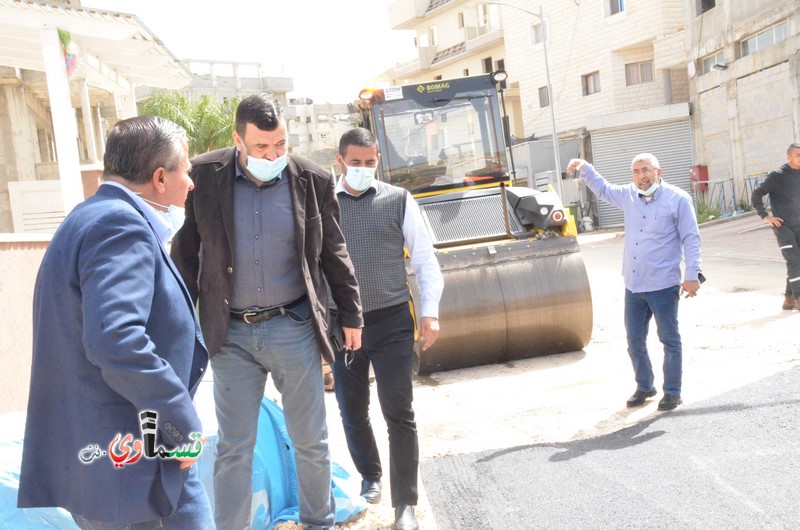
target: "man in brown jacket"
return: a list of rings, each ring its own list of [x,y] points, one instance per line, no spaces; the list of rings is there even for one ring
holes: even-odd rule
[[[211,152],[192,159],[194,188],[186,202],[186,222],[172,243],[172,256],[199,308],[201,324],[211,358],[219,433],[214,478],[216,526],[221,530],[250,528],[252,496],[252,462],[259,408],[269,372],[281,396],[288,431],[294,445],[299,485],[300,521],[305,528],[328,529],[335,526],[321,364],[321,357],[332,364],[333,351],[329,336],[327,280],[343,326],[345,346],[360,349],[362,318],[358,287],[339,224],[339,210],[330,173],[312,162],[287,155],[287,129],[283,110],[271,95],[258,95],[245,98],[237,107],[234,147]]]

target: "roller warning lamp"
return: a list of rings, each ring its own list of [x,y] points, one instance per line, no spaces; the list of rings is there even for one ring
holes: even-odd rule
[[[509,204],[517,217],[523,225],[532,225],[541,230],[551,227],[564,225],[567,220],[562,203],[555,192],[545,192],[523,187],[507,187],[506,192]]]

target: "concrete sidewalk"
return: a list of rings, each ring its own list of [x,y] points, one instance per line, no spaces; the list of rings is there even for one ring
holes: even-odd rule
[[[626,409],[625,401],[635,388],[626,349],[622,315],[624,289],[620,272],[623,238],[616,232],[582,234],[579,239],[591,286],[594,310],[594,325],[591,343],[581,351],[514,362],[438,373],[415,380],[415,402],[422,460],[543,443],[559,443],[603,436],[657,417],[656,405],[660,395],[640,409]],[[800,312],[780,310],[786,269],[772,234],[757,216],[745,216],[702,227],[704,272],[708,279],[696,298],[681,301],[680,318],[684,347],[684,407],[760,380],[799,364],[798,345],[786,339],[796,335]],[[334,395],[327,394],[331,449],[334,460],[355,475],[345,443]],[[345,528],[389,529],[394,521],[387,487],[382,504],[371,507],[366,517]],[[388,470],[388,443],[373,387],[373,422],[384,464]],[[420,483],[421,497],[417,512],[422,529],[437,529],[424,484]],[[661,365],[662,351],[652,327],[649,344],[654,366]],[[205,418],[213,417],[213,404],[203,400],[210,393],[203,391],[198,399]],[[660,375],[657,370],[656,387],[660,389]],[[278,397],[272,388],[267,395]]]

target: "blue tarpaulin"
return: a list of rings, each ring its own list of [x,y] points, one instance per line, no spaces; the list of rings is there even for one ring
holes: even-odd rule
[[[258,423],[258,433],[253,465],[253,529],[272,529],[276,524],[286,521],[299,521],[297,473],[294,462],[294,449],[287,432],[282,409],[271,400],[263,398]],[[20,509],[16,508],[25,418],[24,412],[0,415],[3,427],[0,431],[0,528],[12,530],[51,530],[55,528],[69,530],[77,529],[69,514],[64,509],[54,508]],[[366,502],[359,494],[359,482],[350,477],[344,469],[333,462],[332,485],[336,507],[336,523],[340,524],[356,517],[366,508]],[[201,479],[206,487],[213,509],[213,466],[216,453],[217,435],[210,435],[207,440],[197,464]]]

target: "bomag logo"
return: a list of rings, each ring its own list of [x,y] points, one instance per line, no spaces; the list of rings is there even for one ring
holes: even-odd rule
[[[450,88],[449,82],[443,82],[441,83],[435,83],[427,85],[418,85],[417,91],[421,94],[426,92],[429,93],[439,92]]]

